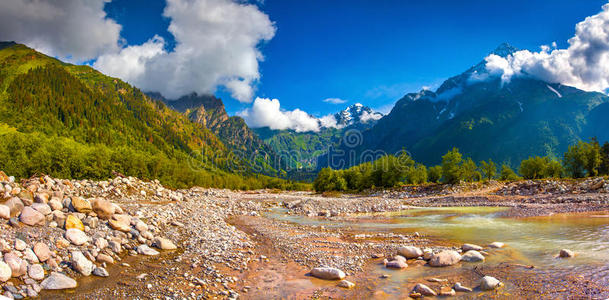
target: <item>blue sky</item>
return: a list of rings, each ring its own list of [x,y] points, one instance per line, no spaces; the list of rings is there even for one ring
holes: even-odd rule
[[[568,38],[573,37],[575,24],[598,12],[606,1],[595,0],[577,1],[566,0],[530,1],[488,1],[474,0],[452,1],[307,1],[266,0],[258,6],[275,24],[276,34],[270,41],[261,43],[260,49],[265,58],[260,64],[261,77],[257,85],[256,96],[280,99],[282,108],[289,109],[299,108],[317,116],[334,112],[345,105],[357,102],[377,108],[391,104],[407,92],[417,91],[423,86],[436,86],[449,76],[455,75],[481,60],[500,43],[508,42],[517,47],[537,51],[540,45],[557,42],[559,47],[564,47]],[[122,25],[121,36],[130,44],[140,44],[157,34],[168,40],[168,48],[172,48],[172,35],[166,30],[170,20],[161,15],[165,6],[164,0],[144,1],[116,0],[105,6],[106,13]],[[225,101],[228,111],[232,114],[249,106],[234,100],[226,90],[220,89],[215,93]],[[346,104],[333,104],[322,102],[327,98],[339,98],[347,100]]]

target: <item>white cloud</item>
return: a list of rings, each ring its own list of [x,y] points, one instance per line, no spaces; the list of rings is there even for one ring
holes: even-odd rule
[[[256,5],[226,0],[167,0],[164,16],[171,19],[168,31],[174,36],[176,43],[174,50],[170,52],[164,51],[165,41],[156,37],[141,45],[127,47],[118,52],[102,55],[93,66],[101,71],[125,80],[145,90],[161,92],[164,96],[171,99],[193,92],[201,94],[214,93],[217,86],[225,86],[231,93],[232,97],[242,102],[251,102],[254,92],[254,85],[260,79],[259,64],[263,57],[257,47],[261,42],[271,40],[275,33],[275,27],[266,14],[260,11]],[[136,63],[122,63],[135,59]]]
[[[324,102],[334,104],[342,104],[347,102],[348,101],[343,99],[337,98],[327,98],[322,101]]]
[[[605,4],[600,13],[589,17],[576,25],[575,36],[568,40],[569,45],[567,49],[553,49],[548,46],[543,46],[540,52],[531,52],[527,50],[519,51],[505,58],[495,55],[489,55],[486,59],[486,67],[491,75],[500,76],[503,82],[507,82],[514,76],[531,76],[552,83],[559,83],[576,87],[583,90],[592,91],[604,91],[609,88],[609,4]],[[551,46],[556,48],[556,43]]]
[[[93,59],[102,54],[119,50],[119,46],[121,26],[111,19],[106,18],[104,5],[111,0],[64,0],[60,1],[48,0],[5,0],[0,2],[0,40],[6,41],[11,40],[25,44],[43,53],[73,62],[81,62]]]
[[[268,127],[275,130],[280,130],[291,129],[298,132],[313,131],[317,132],[320,128],[320,124],[318,120],[301,110],[297,109],[290,111],[285,111],[280,108],[280,103],[278,99],[256,98],[251,108],[242,111],[237,114],[244,118],[248,125],[252,127]]]
[[[252,107],[239,112],[236,114],[242,117],[250,127],[268,127],[275,130],[284,130],[289,129],[298,132],[305,132],[310,131],[317,132],[322,128],[340,128],[337,121],[333,115],[327,115],[320,118],[317,118],[299,109],[289,110],[285,110],[281,109],[279,100],[275,99],[261,98],[257,97],[254,101]]]
[[[366,123],[371,120],[374,121],[381,119],[383,116],[382,114],[374,112],[372,113],[367,112],[369,111],[363,111],[362,115],[360,117],[360,121],[364,123]]]

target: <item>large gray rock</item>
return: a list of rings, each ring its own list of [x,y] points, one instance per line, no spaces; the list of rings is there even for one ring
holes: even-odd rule
[[[311,275],[317,278],[328,280],[340,280],[345,279],[346,275],[343,271],[336,268],[326,267],[316,267],[318,268],[313,268],[310,272]]]
[[[433,254],[429,261],[429,265],[433,267],[443,267],[453,265],[458,263],[461,259],[461,255],[457,252],[453,250],[444,250],[444,251],[437,253]]]
[[[484,276],[481,280],[480,285],[480,289],[484,291],[493,290],[497,288],[501,285],[501,282],[497,279],[493,277],[489,276]]]
[[[71,259],[72,267],[77,271],[83,275],[86,276],[92,275],[91,274],[93,270],[93,263],[86,258],[80,251],[73,251],[71,254]]]
[[[89,241],[89,238],[84,232],[74,228],[71,228],[66,230],[65,237],[67,240],[76,245],[82,245]]]
[[[77,287],[77,282],[73,279],[61,273],[53,272],[50,276],[45,279],[40,285],[42,289],[51,290],[69,289]]]
[[[36,210],[29,206],[25,207],[24,207],[20,215],[20,221],[25,224],[32,226],[37,225],[44,225],[46,220],[44,215]]]
[[[423,256],[423,252],[420,248],[412,246],[405,246],[398,248],[398,253],[408,259],[419,258],[417,257]]]
[[[471,262],[480,262],[485,260],[485,257],[479,252],[475,250],[470,250],[468,251],[462,255],[461,259],[462,261]]]

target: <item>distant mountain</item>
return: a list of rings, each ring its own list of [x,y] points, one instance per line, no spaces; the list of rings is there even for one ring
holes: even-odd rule
[[[220,99],[212,95],[198,95],[195,93],[181,97],[176,100],[168,100],[158,93],[148,93],[151,97],[161,100],[175,110],[184,114],[192,121],[202,125],[210,130],[226,145],[237,155],[249,161],[253,164],[253,168],[257,170],[261,173],[278,176],[283,174],[281,170],[285,168],[276,152],[258,137],[255,132],[250,129],[242,118],[237,116],[228,116],[223,103]]]
[[[185,187],[194,185],[239,188],[263,188],[265,177],[251,176],[253,171],[246,160],[232,158],[225,144],[203,125],[192,121],[188,117],[169,108],[164,104],[151,98],[136,88],[118,79],[107,76],[87,66],[68,64],[35,51],[23,45],[10,42],[0,42],[0,169],[20,177],[28,177],[36,173],[43,173],[62,178],[93,178],[102,179],[115,176],[113,171],[146,179],[159,179],[165,184],[177,187]],[[232,173],[236,168],[244,172],[239,174]]]
[[[338,146],[342,138],[345,131],[353,129],[361,130],[365,130],[373,126],[383,115],[359,103],[356,103],[335,114],[336,123],[336,127],[323,127],[317,132],[296,132],[292,130],[273,130],[267,127],[259,128],[254,129],[261,139],[266,143],[287,162],[288,169],[292,171],[293,176],[300,176],[294,174],[304,170],[316,170],[317,158],[327,152],[329,148]],[[302,177],[300,178],[307,178],[306,174]]]
[[[335,114],[334,116],[337,122],[337,125],[341,127],[347,127],[354,126],[360,128],[368,128],[374,125],[376,121],[383,117],[381,113],[373,111],[371,108],[364,106],[360,103],[356,103]]]
[[[435,91],[426,90],[408,94],[398,101],[390,113],[378,121],[373,127],[363,132],[360,143],[339,146],[334,161],[343,161],[348,166],[362,162],[362,154],[374,152],[394,153],[406,148],[415,159],[428,165],[439,164],[442,155],[453,147],[457,147],[466,155],[476,160],[492,159],[497,162],[516,163],[532,155],[547,155],[560,157],[570,144],[596,136],[603,140],[609,138],[609,118],[605,118],[609,110],[609,97],[600,93],[583,91],[569,86],[545,82],[528,77],[514,77],[510,82],[502,82],[499,78],[485,77],[485,60],[462,73],[448,79]],[[518,50],[507,44],[501,44],[493,53],[506,57]],[[325,155],[319,160],[320,166],[329,165]]]

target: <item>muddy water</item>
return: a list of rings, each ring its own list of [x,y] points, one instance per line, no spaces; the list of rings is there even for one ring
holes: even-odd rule
[[[363,214],[336,221],[323,218],[287,215],[283,209],[278,208],[268,213],[267,217],[278,219],[303,225],[314,225],[339,228],[350,228],[365,232],[419,233],[441,244],[461,245],[463,243],[472,243],[484,246],[496,241],[505,243],[506,247],[502,249],[490,249],[485,263],[463,263],[447,268],[416,267],[401,271],[391,271],[378,264],[372,269],[376,277],[386,273],[392,276],[377,288],[390,295],[402,294],[404,282],[414,282],[423,278],[450,276],[460,272],[471,272],[477,265],[496,266],[507,263],[512,264],[534,265],[537,273],[576,274],[592,278],[600,282],[609,282],[609,214],[603,213],[560,215],[529,218],[510,218],[500,217],[506,208],[488,207],[444,207],[442,208],[417,208],[391,213]],[[564,248],[570,249],[577,253],[576,258],[568,259],[555,258],[559,251]],[[515,287],[506,281],[506,292],[514,291]]]

